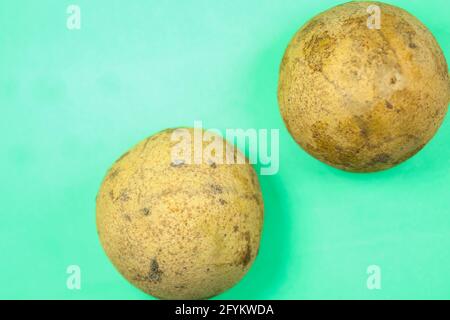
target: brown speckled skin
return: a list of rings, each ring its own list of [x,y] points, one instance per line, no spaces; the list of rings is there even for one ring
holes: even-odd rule
[[[406,160],[418,152],[433,136],[441,124],[446,113],[450,97],[450,88],[447,63],[439,46],[434,37],[421,22],[405,11],[396,7],[377,2],[351,2],[333,8],[315,17],[299,30],[290,43],[283,58],[280,69],[278,96],[281,114],[289,131],[299,145],[316,158],[337,168],[354,172],[369,172],[387,169]],[[367,27],[368,14],[366,10],[371,3],[381,7],[381,30],[372,30]]]
[[[202,299],[214,296],[230,288],[241,279],[253,263],[258,251],[263,220],[263,202],[258,179],[252,166],[248,163],[237,165],[206,163],[198,165],[171,164],[172,128],[161,132],[143,141],[126,153],[112,166],[104,180],[97,197],[97,227],[101,243],[110,260],[123,276],[136,286],[149,294],[162,299]]]

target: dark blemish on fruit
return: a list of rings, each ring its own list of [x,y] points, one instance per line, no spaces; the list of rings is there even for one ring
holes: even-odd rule
[[[233,228],[233,231],[236,232],[240,229],[239,228],[236,224]]]
[[[432,116],[432,118],[435,118],[439,116],[440,114],[440,113],[437,109]]]
[[[112,189],[110,192],[109,190],[109,195],[112,201],[113,199],[114,201],[114,193]]]
[[[148,208],[142,208],[141,211],[144,216],[148,216],[150,213],[150,209]]]
[[[125,158],[129,153],[130,152],[127,152],[125,153],[116,160],[116,163],[119,162]]]
[[[243,234],[246,242],[246,247],[243,255],[241,260],[241,264],[245,267],[250,263],[251,259],[251,251],[250,238],[250,234],[251,233],[247,232]]]
[[[417,48],[417,45],[416,44],[411,42],[410,44],[409,42],[409,48],[413,49]]]
[[[241,195],[242,198],[248,200],[255,201],[259,206],[261,203],[259,196],[257,194],[253,193],[254,194],[247,194]]]
[[[122,190],[118,198],[120,201],[125,202],[129,200],[130,200],[130,198],[127,191],[125,189],[123,192]]]
[[[223,190],[221,186],[216,184],[211,184],[210,186],[213,193],[218,194],[223,193]]]
[[[257,188],[259,185],[255,171],[254,172],[253,168],[250,168],[251,178],[251,182],[253,186]]]
[[[390,80],[390,84],[392,85],[396,84],[397,80],[396,77],[392,77]]]
[[[185,164],[184,160],[174,160],[174,161],[170,163],[171,168],[172,167],[176,167],[175,168],[183,166]]]
[[[115,169],[109,174],[108,179],[113,179],[117,177],[120,171],[120,169]]]
[[[161,281],[161,277],[163,273],[160,269],[156,258],[153,258],[150,262],[150,271],[148,277],[149,281],[155,282],[159,282]]]
[[[224,205],[228,203],[223,199],[219,199],[219,203],[222,205]]]
[[[334,50],[336,39],[329,35],[327,31],[323,32],[312,35],[306,42],[303,51],[306,61],[311,69],[317,72],[322,72],[324,63],[330,56]],[[321,54],[317,54],[318,51]]]
[[[210,165],[210,167],[214,169],[218,167],[217,166],[215,162],[211,162]]]
[[[367,128],[360,128],[360,135],[365,138],[369,137],[368,136]],[[343,148],[338,146],[335,148],[340,151],[343,151]]]
[[[388,101],[386,99],[385,104],[386,108],[391,109],[393,109],[393,105]]]
[[[372,158],[370,164],[372,165],[378,163],[387,163],[391,158],[391,156],[389,154],[385,153],[381,153]]]
[[[253,194],[253,198],[255,202],[259,205],[261,204],[260,199],[257,194]]]
[[[361,137],[368,139],[369,137],[369,126],[366,120],[360,116],[353,116],[353,119],[359,128]],[[329,138],[326,140],[330,140],[331,137],[328,136],[327,138]],[[335,143],[334,140],[333,142]]]
[[[174,286],[175,289],[184,289],[187,287],[183,285],[178,285],[180,286]]]
[[[124,214],[123,216],[125,220],[128,220],[126,221],[131,222],[131,218],[128,214]]]

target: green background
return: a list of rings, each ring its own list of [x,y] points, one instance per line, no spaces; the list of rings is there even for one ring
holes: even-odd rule
[[[1,141],[0,176],[0,298],[124,299],[149,299],[146,295],[126,282],[111,265],[100,247],[95,228],[95,196],[106,170],[124,151],[145,137],[167,127],[192,126],[195,120],[202,120],[205,128],[280,128],[280,172],[275,176],[260,176],[265,202],[265,224],[260,253],[250,272],[239,284],[219,297],[225,299],[405,298],[450,298],[450,122],[447,118],[437,135],[418,155],[392,170],[373,174],[351,174],[334,169],[315,160],[298,147],[285,129],[278,111],[276,95],[279,65],[286,45],[299,27],[316,14],[343,1],[277,0],[190,1],[54,0],[1,0],[0,5],[0,132]],[[450,21],[448,0],[400,0],[388,2],[402,7],[418,17],[433,32],[448,58],[450,54]],[[66,267],[71,264],[80,265],[82,273],[82,289],[74,292],[66,288]],[[66,28],[66,7],[73,3],[81,6],[81,30],[71,31]],[[382,290],[367,290],[367,266],[380,265],[382,272]]]

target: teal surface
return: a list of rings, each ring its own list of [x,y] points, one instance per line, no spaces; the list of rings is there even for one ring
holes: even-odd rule
[[[83,0],[63,1],[1,0],[0,5],[0,131],[1,139],[0,298],[113,299],[146,299],[150,298],[122,278],[109,262],[98,241],[95,225],[95,197],[106,170],[124,151],[145,137],[167,127],[192,126],[195,120],[201,120],[206,128],[280,128],[280,169],[277,175],[260,177],[266,206],[264,232],[259,256],[247,276],[237,286],[218,297],[225,299],[277,299],[354,298],[369,299],[450,298],[450,122],[448,117],[435,137],[418,155],[392,170],[367,175],[346,173],[327,166],[307,155],[290,137],[279,115],[276,96],[279,64],[288,42],[299,27],[316,14],[342,2],[329,0],[201,1],[155,1]],[[449,0],[410,1],[388,1],[413,13],[432,31],[449,59],[450,55]],[[66,29],[67,5],[74,3],[81,7],[81,30]],[[81,269],[81,290],[68,290],[66,267],[77,264]],[[369,290],[366,284],[370,264],[381,267],[381,290]]]

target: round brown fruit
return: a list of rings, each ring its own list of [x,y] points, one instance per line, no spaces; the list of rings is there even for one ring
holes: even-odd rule
[[[286,50],[280,69],[278,96],[281,114],[289,131],[298,144],[314,157],[334,167],[353,172],[371,172],[390,168],[417,154],[434,135],[444,119],[450,96],[450,88],[447,64],[442,51],[432,34],[419,20],[400,8],[377,2],[351,2],[333,8],[313,18],[297,32]],[[373,5],[379,6],[381,17],[380,29],[376,29],[373,18],[376,11],[371,12],[367,9]],[[368,22],[374,27],[369,29]]]
[[[235,158],[244,158],[244,164],[228,164],[225,160],[220,163],[208,159],[199,164],[189,164],[173,157],[172,152],[177,142],[172,141],[173,128],[159,133],[143,141],[126,153],[112,166],[102,184],[97,197],[97,227],[101,243],[107,255],[119,272],[130,282],[150,295],[165,299],[201,299],[215,296],[236,284],[248,271],[258,252],[263,218],[263,201],[257,177],[253,168],[238,150],[231,154]],[[194,129],[184,129],[193,136]],[[193,150],[194,143],[189,142],[188,147]],[[218,141],[225,145],[224,140],[218,136]],[[203,142],[203,148],[210,144]]]

